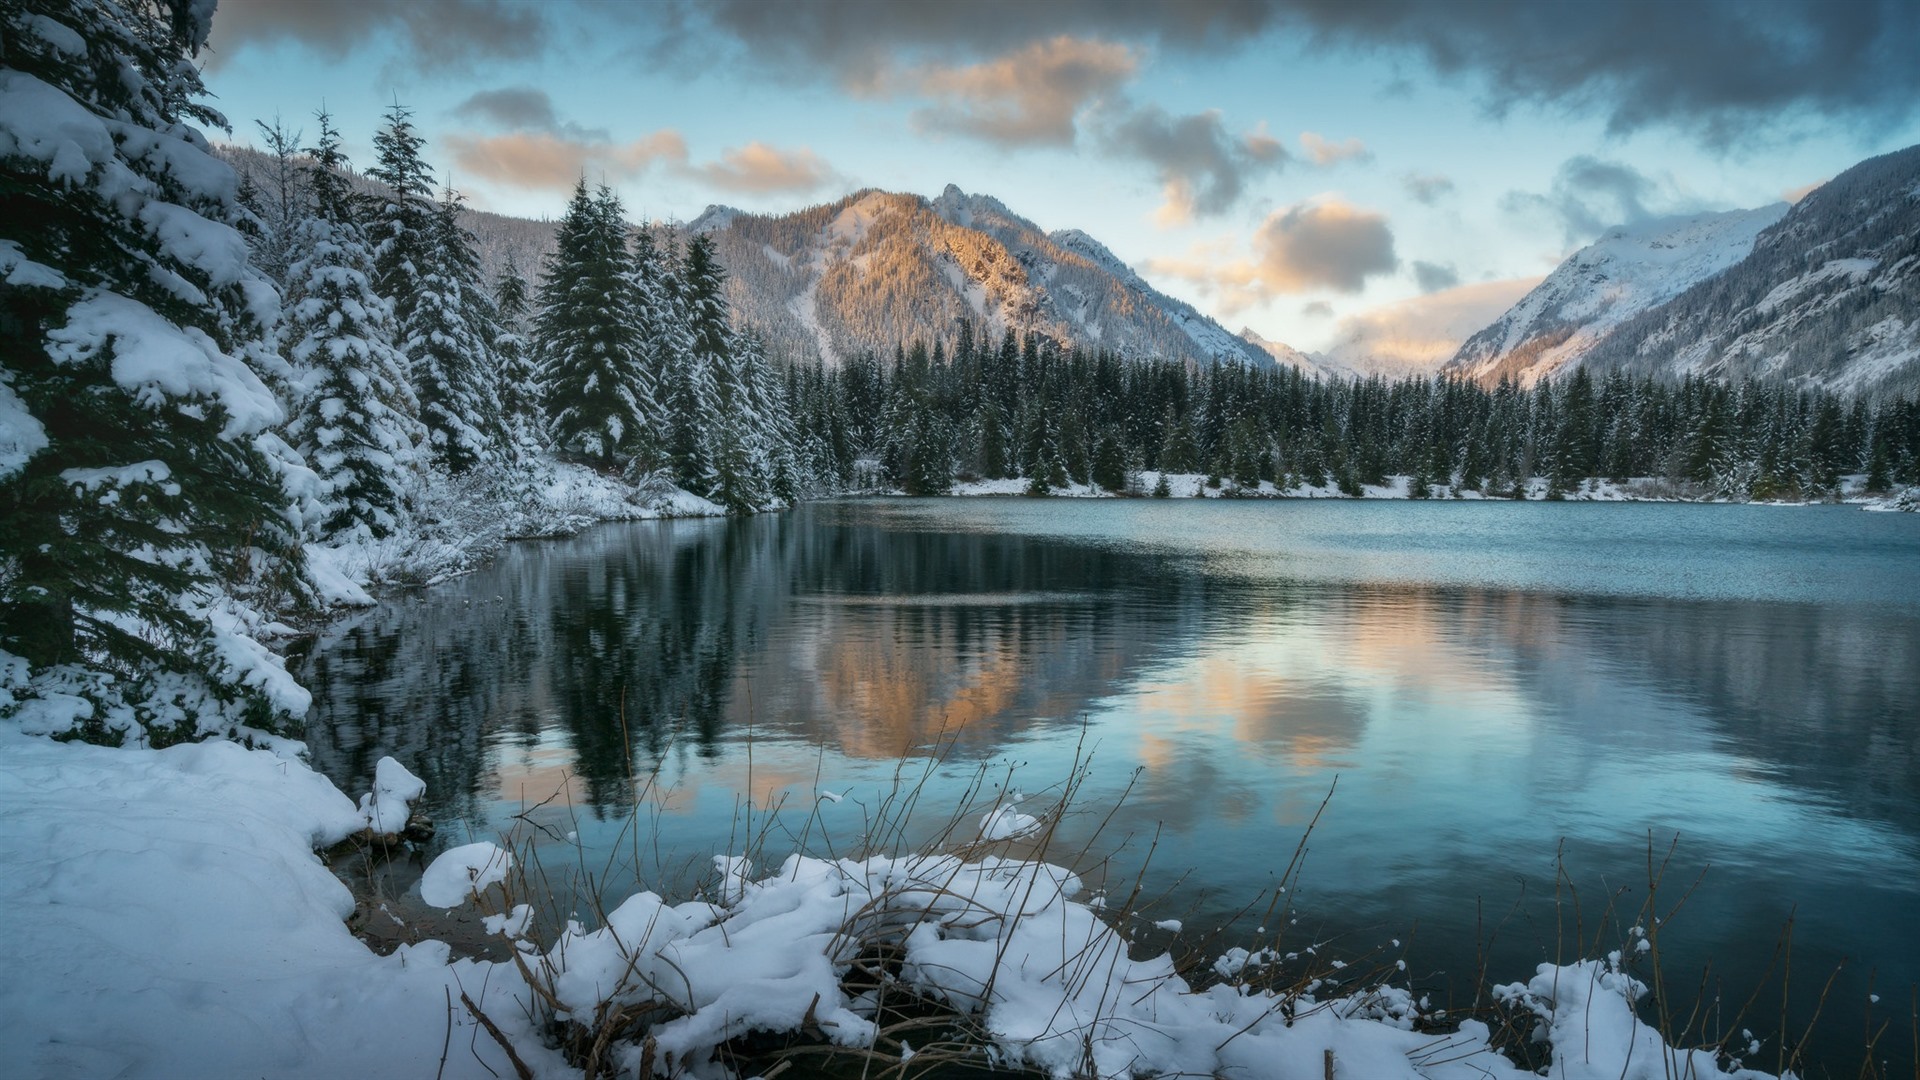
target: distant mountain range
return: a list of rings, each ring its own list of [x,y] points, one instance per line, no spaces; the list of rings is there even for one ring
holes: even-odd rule
[[[1849,394],[1920,390],[1920,146],[1861,162],[1794,204],[1693,217],[1616,230],[1574,255],[1495,323],[1469,338],[1444,369],[1488,382],[1506,374],[1527,383],[1571,365],[1669,377],[1692,374],[1728,379],[1778,378]]]
[[[708,234],[729,274],[729,297],[738,320],[761,328],[775,355],[836,361],[865,350],[886,354],[900,341],[950,339],[964,318],[989,335],[1034,330],[1067,344],[1154,356],[1293,365],[1328,377],[1444,371],[1490,383],[1506,375],[1526,385],[1574,365],[1663,376],[1772,377],[1849,393],[1920,390],[1920,146],[1860,162],[1797,203],[1662,219],[1616,228],[1577,252],[1488,326],[1477,323],[1508,300],[1496,292],[1451,311],[1435,304],[1418,341],[1373,331],[1359,318],[1347,336],[1322,353],[1306,353],[1245,328],[1238,336],[1189,305],[1154,288],[1094,237],[1076,229],[1045,232],[995,199],[949,186],[936,198],[869,190],[788,214],[763,216],[716,205],[677,231]],[[553,243],[554,223],[476,212],[467,218],[490,274],[511,262],[532,280]],[[250,150],[225,148],[235,165],[263,176],[267,160]]]
[[[950,185],[935,199],[868,189],[819,207],[777,216],[750,214],[727,207],[712,207],[684,228],[711,237],[730,276],[730,299],[738,318],[763,330],[777,354],[835,361],[864,350],[888,354],[898,342],[952,337],[963,318],[996,340],[1007,330],[1035,331],[1066,344],[1109,349],[1124,355],[1271,362],[1267,349],[1239,338],[1189,305],[1155,290],[1100,242],[1080,230],[1043,231],[990,196],[968,194]]]

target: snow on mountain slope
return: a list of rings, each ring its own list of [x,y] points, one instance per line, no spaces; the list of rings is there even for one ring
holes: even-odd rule
[[[1356,372],[1320,356],[1304,352],[1287,344],[1267,339],[1249,327],[1243,327],[1239,335],[1241,339],[1264,352],[1278,364],[1297,367],[1308,373],[1343,378],[1352,377]]]
[[[1272,362],[1270,352],[1237,337],[1189,305],[1157,291],[1101,243],[1081,230],[1043,231],[990,196],[966,193],[950,185],[935,199],[868,189],[827,205],[778,216],[753,215],[715,207],[694,222],[713,239],[730,275],[729,294],[739,321],[761,327],[777,354],[825,358],[830,363],[864,351],[888,354],[899,341],[953,339],[963,319],[996,343],[1005,331],[1035,331],[1066,344],[1111,349],[1124,355]]]
[[[1597,369],[1668,375],[1694,374],[1727,379],[1776,378],[1850,394],[1920,391],[1920,145],[1861,162],[1812,192],[1758,238],[1750,255],[1732,268],[1627,321],[1589,352],[1584,362]]]
[[[1621,323],[1746,259],[1761,232],[1787,214],[1788,204],[1781,203],[1755,209],[1660,219],[1616,228],[1571,256],[1503,316],[1466,340],[1445,369],[1487,383],[1507,374],[1526,385],[1587,354]]]

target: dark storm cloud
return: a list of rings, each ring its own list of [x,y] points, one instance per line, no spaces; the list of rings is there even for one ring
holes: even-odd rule
[[[1159,214],[1163,224],[1181,224],[1197,217],[1219,215],[1238,202],[1252,176],[1282,169],[1291,158],[1279,141],[1260,129],[1236,137],[1227,130],[1218,111],[1176,116],[1156,106],[1123,106],[1096,114],[1091,121],[1102,149],[1116,156],[1145,162],[1155,169],[1164,189],[1165,201]]]
[[[979,0],[966,4],[907,4],[886,0],[824,0],[812,4],[719,0],[679,10],[688,25],[704,22],[748,46],[759,58],[792,72],[826,66],[843,79],[867,78],[901,48],[938,53],[996,54],[1060,34],[1154,43],[1176,49],[1229,49],[1271,30],[1290,32],[1325,45],[1412,50],[1441,72],[1483,79],[1487,103],[1497,111],[1517,102],[1544,102],[1601,114],[1618,133],[1669,122],[1719,146],[1772,135],[1760,122],[1793,107],[1865,124],[1890,124],[1913,114],[1920,90],[1920,5],[1907,0],[1812,0],[1651,2],[1539,3],[1534,0],[1372,0],[1206,0],[1178,3],[1143,0]]]
[[[685,27],[704,19],[768,59],[799,69],[824,64],[858,80],[885,65],[892,50],[903,48],[985,54],[1009,52],[1035,41],[1065,36],[1150,40],[1185,46],[1219,44],[1261,30],[1273,21],[1274,7],[1263,0],[1038,0],[974,0],[968,3],[902,3],[897,0],[829,0],[813,3],[776,3],[763,0],[720,0],[703,4],[678,3],[679,16],[672,21]]]
[[[401,39],[412,62],[427,68],[465,66],[481,60],[527,58],[539,55],[548,42],[545,5],[509,3],[504,0],[221,0],[213,27],[212,44],[217,54],[233,54],[250,44],[294,40],[330,57],[342,57],[353,49],[384,40]]]

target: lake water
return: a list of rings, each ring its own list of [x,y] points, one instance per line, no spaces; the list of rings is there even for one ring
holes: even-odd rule
[[[1797,1032],[1836,966],[1843,965],[1807,1053],[1821,1071],[1856,1074],[1870,1023],[1894,1022],[1875,1058],[1911,1062],[1910,988],[1920,979],[1920,517],[1841,508],[1667,505],[937,499],[832,502],[747,520],[606,525],[572,540],[515,545],[484,572],[385,603],[326,634],[304,663],[317,699],[308,733],[317,765],[349,791],[366,790],[375,760],[391,753],[427,780],[441,845],[491,836],[525,818],[581,845],[568,859],[609,893],[688,887],[714,855],[765,831],[765,849],[851,842],[896,783],[924,781],[902,841],[925,840],[985,772],[988,799],[1005,783],[1042,808],[1080,764],[1085,775],[1056,843],[1120,902],[1138,881],[1190,940],[1223,925],[1230,943],[1254,941],[1261,914],[1231,917],[1275,885],[1331,789],[1298,874],[1286,942],[1373,965],[1405,956],[1409,980],[1441,1001],[1469,1004],[1480,972],[1507,982],[1560,955],[1618,946],[1647,893],[1650,858],[1668,860],[1659,908],[1686,901],[1660,937],[1664,971],[1690,1002],[1708,965],[1725,1025],[1757,985],[1769,988],[1740,1026],[1773,1033],[1782,1012],[1777,946],[1792,918],[1790,1004]],[[1777,1067],[1772,1039],[1753,1063]]]

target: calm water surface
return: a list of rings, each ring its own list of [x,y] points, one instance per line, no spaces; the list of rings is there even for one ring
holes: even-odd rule
[[[910,831],[930,832],[983,768],[1043,804],[1092,755],[1063,844],[1098,836],[1113,891],[1124,895],[1157,836],[1144,881],[1163,914],[1209,930],[1276,881],[1330,787],[1338,787],[1308,846],[1290,942],[1357,956],[1404,940],[1411,981],[1447,1000],[1471,998],[1481,955],[1498,981],[1523,978],[1572,936],[1571,901],[1555,907],[1556,859],[1563,860],[1589,936],[1608,900],[1630,913],[1646,898],[1649,845],[1663,858],[1677,838],[1663,908],[1700,882],[1662,940],[1669,977],[1693,987],[1708,963],[1734,1009],[1764,975],[1791,916],[1794,1006],[1804,1024],[1821,979],[1845,962],[1811,1052],[1834,1073],[1856,1072],[1869,1021],[1895,1020],[1879,1057],[1907,1061],[1910,988],[1920,977],[1920,517],[1831,507],[970,499],[831,502],[759,519],[606,525],[574,540],[516,545],[486,572],[389,602],[328,634],[306,661],[315,762],[349,791],[366,790],[376,759],[392,753],[426,779],[444,845],[493,835],[526,816],[584,844],[585,864],[609,893],[684,884],[748,827],[741,805],[782,805],[768,848],[807,828],[853,837],[901,770],[933,773]],[[635,776],[655,781],[634,843]],[[1778,1027],[1777,974],[1769,1005],[1747,1022],[1757,1031]]]

